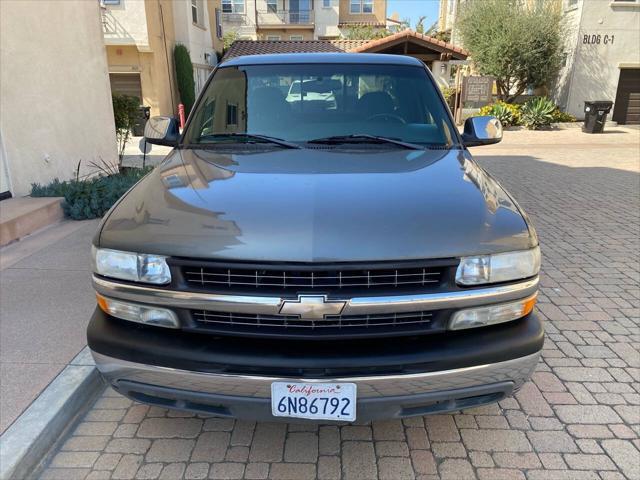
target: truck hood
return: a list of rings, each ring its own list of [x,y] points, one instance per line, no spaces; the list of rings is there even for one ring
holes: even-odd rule
[[[251,261],[323,262],[395,260],[457,257],[465,255],[493,253],[530,248],[538,244],[535,235],[518,207],[497,182],[475,163],[467,151],[453,150],[346,149],[277,149],[254,144],[242,150],[176,149],[162,163],[125,195],[106,216],[96,239],[100,247],[172,256]]]

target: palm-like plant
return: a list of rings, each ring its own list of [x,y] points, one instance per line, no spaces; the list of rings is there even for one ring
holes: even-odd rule
[[[553,120],[553,113],[557,106],[551,100],[546,97],[536,97],[526,102],[521,109],[521,119],[526,128],[535,130],[551,124]]]

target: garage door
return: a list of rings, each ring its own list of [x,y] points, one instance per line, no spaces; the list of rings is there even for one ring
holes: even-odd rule
[[[142,103],[142,93],[140,75],[138,74],[131,74],[110,73],[111,92],[138,97]]]
[[[640,124],[640,69],[621,69],[616,97],[613,116],[613,120],[621,124]]]

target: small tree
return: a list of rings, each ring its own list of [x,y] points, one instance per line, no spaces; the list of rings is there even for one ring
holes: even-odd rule
[[[174,58],[176,73],[177,84],[182,104],[184,105],[186,115],[188,116],[195,102],[195,85],[193,67],[189,52],[185,45],[177,44],[174,49]]]
[[[417,33],[424,34],[425,32],[424,22],[426,18],[426,16],[420,16],[416,24],[415,30]]]
[[[223,36],[223,48],[225,51],[229,49],[234,42],[235,41],[239,39],[239,36],[237,32],[233,30],[232,30],[225,32]]]
[[[140,101],[138,97],[114,93],[112,96],[112,101],[117,139],[118,143],[119,162],[119,166],[121,166],[124,155],[125,148],[130,138],[132,129],[137,118]]]
[[[369,40],[383,38],[391,34],[387,30],[373,27],[368,25],[359,25],[350,28],[347,33],[347,39],[352,40]]]
[[[463,44],[468,51],[480,74],[495,76],[499,98],[510,103],[529,87],[539,87],[551,80],[558,70],[560,64],[562,44],[561,16],[549,2],[524,2],[517,0],[471,0],[461,9],[458,24]]]

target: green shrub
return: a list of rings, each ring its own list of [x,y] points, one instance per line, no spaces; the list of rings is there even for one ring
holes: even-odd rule
[[[387,30],[375,27],[371,25],[355,25],[347,31],[346,38],[350,40],[369,40],[380,39],[388,36],[392,33]]]
[[[112,101],[114,116],[116,133],[118,142],[118,149],[120,162],[122,162],[124,151],[130,137],[133,126],[138,115],[138,111],[140,103],[140,99],[138,97],[121,94],[112,94]]]
[[[551,100],[546,97],[538,97],[528,100],[521,108],[521,112],[522,124],[529,129],[538,129],[550,125],[553,121],[553,112],[557,107]]]
[[[61,182],[58,178],[55,178],[50,184],[42,186],[42,185],[35,183],[32,184],[31,197],[63,197],[68,189],[68,181]]]
[[[499,0],[461,1],[456,23],[456,29],[461,41],[473,60],[474,68],[481,75],[491,76],[495,78],[498,98],[507,102],[512,102],[529,88],[546,85],[554,78],[560,67],[565,40],[569,38],[570,32],[563,25],[561,8],[555,8],[555,4],[561,2],[543,1]]]
[[[446,86],[439,86],[444,97],[446,102],[450,103],[451,99],[455,96],[456,91],[456,87]]]
[[[552,113],[552,123],[571,123],[577,121],[576,117],[568,113],[561,111],[557,106]]]
[[[484,116],[488,115],[497,117],[503,126],[504,127],[520,125],[521,123],[521,109],[520,105],[514,104],[510,104],[500,101],[493,104],[487,105],[481,108],[478,115]]]
[[[195,85],[193,67],[189,52],[185,45],[177,44],[174,49],[174,58],[176,73],[177,85],[181,100],[185,110],[185,115],[188,116],[195,102]]]
[[[38,197],[63,196],[64,200],[62,205],[65,215],[70,218],[76,220],[92,219],[102,217],[116,202],[131,187],[149,172],[151,168],[133,169],[126,172],[107,176],[98,176],[82,180],[61,181],[54,179],[50,184],[43,186],[36,184],[32,184],[31,196]]]
[[[235,31],[231,30],[224,32],[223,39],[223,45],[224,51],[228,50],[235,41],[239,39],[239,34]]]

